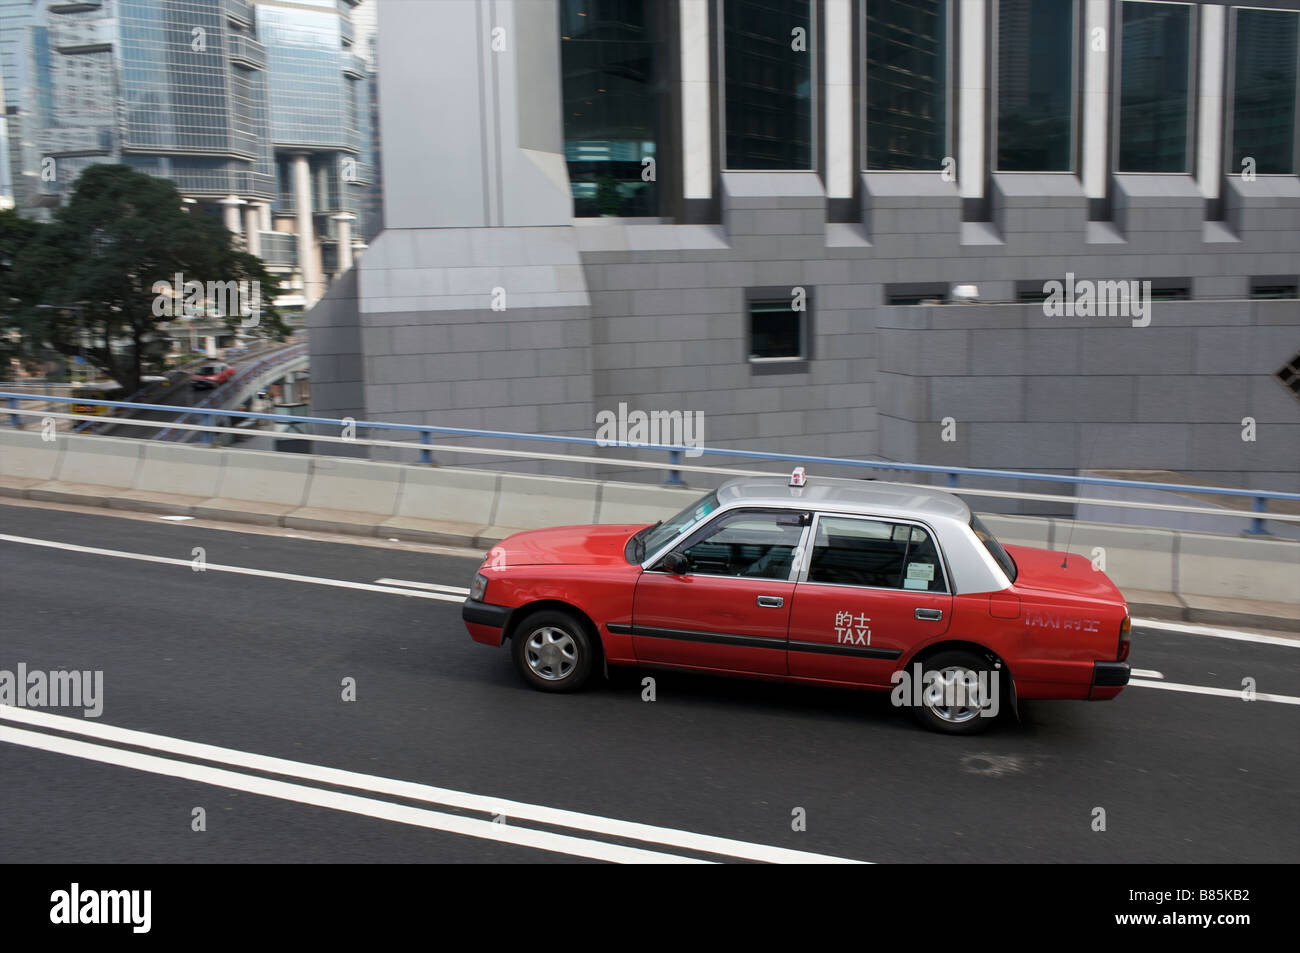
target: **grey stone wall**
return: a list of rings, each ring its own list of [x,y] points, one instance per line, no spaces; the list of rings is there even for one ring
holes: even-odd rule
[[[319,413],[352,405],[358,363],[342,352],[360,340],[363,415],[396,422],[595,436],[595,414],[624,402],[632,409],[703,411],[708,445],[977,467],[1074,471],[1085,468],[1173,469],[1219,482],[1300,490],[1300,403],[1272,375],[1300,349],[1300,301],[1247,301],[1250,275],[1300,275],[1300,182],[1285,178],[1230,183],[1225,223],[1204,223],[1202,201],[1177,177],[1124,177],[1112,223],[1089,222],[1077,182],[1069,176],[998,176],[990,223],[962,223],[956,192],[936,176],[866,176],[864,224],[827,223],[820,181],[810,173],[725,174],[721,225],[679,225],[600,220],[550,228],[411,229],[386,231],[361,261],[356,333],[332,298],[312,314],[313,375]],[[1196,301],[1155,301],[1149,327],[1134,327],[1128,318],[1050,318],[1039,304],[1009,304],[1017,286],[1064,278],[1069,271],[1081,279],[1187,279]],[[748,361],[746,289],[799,287],[810,293],[812,360],[795,373],[767,372]],[[886,302],[891,285],[974,283],[987,303],[890,307]],[[510,468],[661,479],[663,472],[511,463]],[[958,423],[956,443],[940,440],[940,420],[950,416]],[[665,454],[617,450],[602,455],[664,461]],[[490,310],[492,288],[507,289],[508,310]],[[1257,441],[1241,441],[1241,419],[1257,420]]]

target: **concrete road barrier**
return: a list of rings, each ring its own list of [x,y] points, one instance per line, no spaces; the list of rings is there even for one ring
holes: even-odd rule
[[[208,448],[205,452],[226,456],[215,498],[193,507],[193,515],[270,525],[281,525],[285,515],[302,506],[306,497],[312,468],[312,458],[307,455],[266,451]]]
[[[591,523],[595,521],[597,500],[600,484],[594,481],[502,473],[492,525],[487,532],[489,536],[504,536],[519,530],[555,526]]]
[[[303,506],[285,515],[283,526],[333,532],[373,532],[376,525],[394,514],[406,467],[398,464],[313,456],[311,473]]]
[[[59,502],[101,504],[123,492],[130,490],[134,484],[143,452],[143,442],[117,438],[94,438],[60,435],[55,442],[63,445],[58,464],[51,482],[31,487],[24,494],[32,499]]]
[[[1045,519],[994,514],[980,514],[980,519],[994,536],[1003,543],[1029,546],[1041,548],[1051,548],[1052,521]]]
[[[475,545],[487,544],[486,531],[492,523],[502,474],[437,467],[405,467],[405,473],[395,515],[380,524],[379,534],[430,542],[455,544],[470,541]]]
[[[603,483],[601,489],[595,522],[604,523],[651,523],[675,515],[703,494],[702,490],[619,483]]]
[[[145,441],[143,455],[133,486],[108,501],[109,507],[191,515],[193,507],[216,496],[226,457],[210,448]]]
[[[0,492],[9,495],[20,495],[22,490],[54,479],[62,448],[59,441],[44,441],[38,431],[29,432],[12,429],[0,429]]]
[[[1205,534],[1179,533],[1178,592],[1215,598],[1300,602],[1300,542],[1264,539],[1257,540]]]

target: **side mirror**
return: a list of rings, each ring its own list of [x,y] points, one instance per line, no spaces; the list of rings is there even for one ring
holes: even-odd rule
[[[689,569],[689,560],[685,555],[679,552],[671,552],[663,559],[663,565],[670,573],[679,575],[686,573]]]

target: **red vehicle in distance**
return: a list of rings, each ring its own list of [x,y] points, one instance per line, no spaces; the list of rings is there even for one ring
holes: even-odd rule
[[[789,483],[774,477],[735,478],[659,524],[572,526],[517,533],[493,548],[476,574],[462,614],[472,639],[490,646],[508,644],[518,672],[533,687],[554,693],[576,690],[604,665],[679,669],[789,682],[886,691],[897,706],[910,708],[926,727],[959,734],[979,732],[1021,699],[1114,699],[1129,681],[1130,620],[1126,601],[1110,580],[1082,556],[999,543],[962,501],[948,492],[880,482],[806,477],[797,471]]]
[[[221,362],[212,362],[207,364],[200,366],[192,376],[191,385],[193,389],[210,389],[218,387],[233,378],[235,370],[232,365]]]

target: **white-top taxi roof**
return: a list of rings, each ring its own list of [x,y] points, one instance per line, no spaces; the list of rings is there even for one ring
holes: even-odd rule
[[[968,506],[956,496],[945,491],[886,482],[822,477],[809,473],[805,486],[792,488],[784,477],[739,477],[723,483],[716,492],[720,506],[740,505],[757,506],[807,507],[853,513],[910,518],[932,517],[969,523],[971,514]]]

